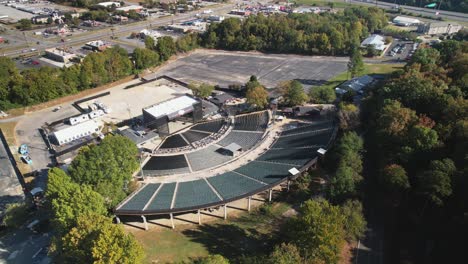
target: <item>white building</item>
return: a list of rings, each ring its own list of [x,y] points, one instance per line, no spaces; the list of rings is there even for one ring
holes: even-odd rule
[[[56,141],[60,145],[62,145],[84,137],[89,136],[93,134],[99,134],[102,128],[102,123],[97,120],[89,120],[84,122],[77,124],[73,126],[67,126],[60,130],[54,132],[53,135]]]
[[[409,26],[421,24],[421,21],[417,19],[413,18],[406,17],[402,16],[398,16],[394,18],[393,21],[394,24],[400,26]]]
[[[382,51],[386,48],[384,37],[380,35],[373,34],[367,38],[361,43],[361,47],[365,48],[366,47],[370,45],[373,45],[377,50]]]
[[[102,2],[97,4],[100,6],[102,6],[108,8],[113,6],[113,5],[117,8],[121,7],[121,4],[118,2]]]
[[[418,32],[428,35],[439,35],[448,34],[448,35],[456,33],[462,29],[464,27],[456,23],[446,22],[433,22],[435,23],[431,23],[423,24],[418,26]]]

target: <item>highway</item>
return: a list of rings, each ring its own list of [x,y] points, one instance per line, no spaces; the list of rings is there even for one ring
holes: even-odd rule
[[[468,14],[461,13],[457,12],[430,9],[404,5],[398,5],[405,10],[417,14],[422,14],[420,15],[430,16],[437,20],[438,17],[442,17],[448,20],[464,22],[468,22]],[[353,4],[357,4],[371,6],[376,6],[380,8],[387,9],[394,9],[395,4],[386,2],[378,1],[355,0],[354,0],[347,0],[346,2]],[[439,15],[434,14],[439,11]]]
[[[116,25],[116,26],[87,32],[82,35],[67,37],[71,40],[67,40],[65,44],[68,46],[74,46],[81,45],[87,42],[95,40],[102,39],[111,34],[111,28],[114,30],[113,34],[118,36],[129,35],[133,32],[138,32],[149,27],[154,28],[164,25],[167,25],[173,22],[178,22],[185,21],[191,18],[194,18],[196,13],[200,12],[201,10],[194,11],[160,18],[153,18],[149,17],[146,21],[142,21],[125,25]],[[24,47],[18,49],[3,53],[3,56],[14,57],[20,55],[37,54],[38,51],[42,51],[45,49],[57,47],[62,47],[65,43],[55,42],[51,42],[47,40],[41,40],[39,45],[30,45],[38,50],[33,52],[28,49],[28,52],[23,52]],[[221,6],[210,8],[212,7],[207,7],[213,11],[213,14],[224,14],[233,9],[234,5],[232,4],[222,4]],[[27,34],[24,36],[28,43],[36,43],[38,39],[32,37]]]

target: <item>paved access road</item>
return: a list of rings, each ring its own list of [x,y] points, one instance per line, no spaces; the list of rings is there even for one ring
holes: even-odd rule
[[[407,11],[414,13],[432,17],[435,19],[442,17],[449,20],[464,22],[468,22],[468,14],[456,12],[430,9],[404,5],[398,5],[402,8]],[[392,3],[383,2],[379,1],[357,0],[347,0],[348,3],[372,6],[376,6],[380,8],[387,9],[394,9],[396,5]],[[436,15],[436,12],[439,12],[439,15]]]
[[[113,27],[113,35],[129,35],[133,32],[138,32],[149,27],[154,28],[172,23],[184,21],[195,17],[195,14],[201,10],[194,11],[161,18],[153,18],[149,17],[148,20],[124,25],[120,25]],[[105,36],[109,36],[111,28],[104,28],[106,29],[93,30],[81,35],[68,37],[71,39],[65,43],[67,46],[71,46],[80,45],[90,41],[101,39]],[[213,14],[224,14],[233,9],[234,5],[232,4],[222,4],[217,7],[209,7],[213,12]],[[64,45],[64,43],[48,42],[45,40],[41,40],[41,43],[34,47],[38,50],[43,50],[49,48],[60,47]],[[28,54],[23,52],[24,47],[19,49],[3,53],[4,56],[15,57],[21,54]],[[38,39],[30,37],[27,33],[25,36],[29,43],[35,43]],[[28,53],[32,53],[37,54],[37,51]]]

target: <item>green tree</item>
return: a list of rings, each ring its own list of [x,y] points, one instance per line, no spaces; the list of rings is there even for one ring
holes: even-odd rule
[[[268,103],[268,93],[264,87],[262,86],[258,86],[247,90],[246,97],[248,103],[252,105],[254,105],[258,108],[263,109]]]
[[[402,137],[406,135],[411,127],[417,122],[418,118],[415,112],[411,109],[403,107],[400,102],[396,101],[387,101],[384,106],[381,110],[377,122],[378,127],[378,131],[386,136]]]
[[[304,261],[301,256],[299,250],[294,244],[282,243],[279,245],[275,246],[274,250],[270,255],[268,259],[268,262],[272,264],[287,264],[304,263]]]
[[[357,47],[353,47],[352,49],[351,47],[350,57],[349,61],[347,65],[348,67],[348,71],[350,74],[352,78],[353,78],[360,75],[364,70],[364,64],[363,60],[362,55]]]
[[[203,83],[199,85],[197,85],[192,83],[190,84],[189,84],[188,88],[191,89],[194,95],[201,98],[205,98],[211,95],[214,89],[214,86],[207,84]]]
[[[454,165],[453,161],[447,158],[447,159],[431,161],[429,168],[420,175],[418,179],[419,191],[430,201],[435,204],[439,206],[443,205],[445,198],[449,197],[452,193],[452,177],[456,170],[455,163]]]
[[[18,29],[23,30],[28,30],[32,28],[32,23],[30,19],[20,19],[18,22]]]
[[[158,38],[155,50],[157,51],[162,61],[167,61],[172,55],[176,53],[176,46],[174,42],[172,37],[168,36],[166,36]]]
[[[353,169],[347,166],[342,165],[338,167],[337,171],[331,179],[327,190],[328,196],[331,200],[336,202],[340,202],[355,194],[356,188]]]
[[[283,97],[286,103],[291,106],[301,105],[306,102],[308,98],[300,82],[294,80],[290,82],[288,87],[283,95]]]
[[[151,37],[150,36],[146,36],[145,39],[144,44],[145,42],[145,48],[151,50],[155,50],[156,46],[155,44],[155,40]]]
[[[416,51],[413,55],[411,61],[412,64],[417,63],[422,65],[426,65],[437,64],[440,58],[440,54],[439,51],[433,48],[423,48],[416,50]]]
[[[248,91],[253,88],[260,86],[262,86],[259,82],[256,76],[254,75],[252,75],[249,79],[249,80],[245,85],[245,90]]]
[[[341,207],[341,212],[344,218],[344,227],[346,234],[346,239],[350,241],[355,241],[359,239],[363,238],[366,230],[367,223],[363,214],[363,207],[360,201],[356,200],[347,200]]]
[[[306,262],[311,261],[315,263],[339,263],[341,248],[344,242],[345,234],[343,227],[344,220],[339,207],[330,204],[325,200],[319,199],[317,200],[308,200],[301,206],[299,216],[290,220],[288,227],[291,229],[288,233],[293,244],[297,246]]]
[[[77,157],[74,159],[69,168],[69,172],[72,180],[80,184],[89,184],[104,197],[108,206],[112,207],[118,203],[126,195],[123,189],[126,183],[130,182],[132,174],[138,169],[137,155],[138,150],[132,141],[122,136],[108,136],[98,145],[93,145],[82,149]]]
[[[418,125],[416,125],[410,129],[408,136],[408,145],[412,147],[413,149],[418,150],[429,150],[436,146],[438,143],[438,135],[436,131],[430,128]]]
[[[48,174],[48,183],[46,192],[46,196],[50,202],[53,215],[53,220],[56,224],[56,228],[61,232],[66,230],[75,224],[76,218],[81,215],[98,214],[106,215],[106,210],[104,206],[104,199],[99,194],[95,192],[87,185],[79,185],[73,182],[71,178],[62,170],[58,168],[52,168]]]
[[[78,217],[76,225],[67,233],[62,237],[60,243],[55,243],[56,252],[55,253],[57,263],[95,263],[99,264],[116,263],[142,263],[144,254],[142,248],[131,234],[126,234],[121,225],[114,225],[109,218],[99,215],[86,216]]]
[[[148,68],[158,65],[159,61],[159,57],[158,53],[146,48],[136,48],[133,53],[133,59],[135,64],[135,68],[139,70],[147,69]]]
[[[321,86],[317,86],[319,87],[314,87],[310,89],[309,93],[309,97],[312,103],[322,104],[333,103],[336,99],[336,94],[333,88],[331,87]]]
[[[384,186],[384,188],[392,192],[400,192],[409,189],[410,187],[409,179],[405,170],[402,166],[396,164],[392,164],[385,167],[381,175],[381,181]]]

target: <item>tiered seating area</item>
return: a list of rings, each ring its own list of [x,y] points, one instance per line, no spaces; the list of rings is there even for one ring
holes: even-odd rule
[[[224,122],[224,120],[220,119],[218,120],[216,120],[198,124],[192,127],[191,130],[195,130],[202,131],[206,132],[213,133],[217,132],[222,126]]]
[[[302,167],[304,165],[310,160],[315,157],[316,157],[318,148],[299,148],[297,149],[270,149],[257,159],[259,161],[273,162],[294,165],[298,167]]]
[[[280,137],[272,147],[273,148],[294,148],[307,147],[326,146],[331,135],[333,131],[331,128],[330,130],[317,132],[304,133],[292,135],[284,136]]]
[[[228,161],[234,157],[221,154],[216,151],[220,148],[219,147],[212,145],[198,151],[186,154],[188,160],[190,164],[193,171],[197,171],[213,167]]]
[[[244,151],[253,147],[256,143],[260,141],[263,135],[263,133],[253,132],[247,132],[231,131],[227,136],[217,143],[222,146],[226,146],[232,143],[236,143],[241,146],[242,146]]]
[[[229,202],[246,195],[250,195],[280,183],[289,177],[289,169],[294,168],[301,169],[307,163],[318,156],[317,150],[320,146],[327,147],[333,134],[333,123],[318,123],[310,125],[303,126],[283,132],[272,147],[255,160],[231,171],[203,179],[185,182],[179,182],[176,190],[176,183],[164,183],[150,202],[151,195],[158,189],[159,185],[155,184],[149,184],[139,190],[137,194],[122,203],[116,210],[116,214],[161,214],[171,212],[181,212],[205,208],[209,206],[221,205],[225,202]],[[212,167],[228,161],[231,157],[224,156],[216,152],[218,147],[212,145],[199,151],[186,154],[187,159],[194,171]],[[245,117],[238,128],[255,130],[261,126],[260,115],[258,121]],[[225,144],[232,141],[241,141],[245,135],[256,134],[263,135],[263,133],[245,132],[238,132],[220,141],[219,144]],[[253,140],[242,144],[252,144]],[[147,203],[148,205],[144,211],[141,211]],[[171,207],[173,197],[175,197],[174,203]]]
[[[163,184],[157,194],[149,204],[146,210],[150,211],[157,210],[163,210],[171,207],[171,205],[176,185],[175,181],[174,183],[167,183]]]
[[[143,167],[143,171],[145,176],[160,176],[165,175],[186,173],[190,172],[187,162],[184,155],[176,155],[172,156],[152,156],[148,161]]]
[[[182,132],[182,136],[190,143],[192,143],[203,139],[211,135],[209,133],[205,133],[196,131],[189,130],[183,133]]]
[[[268,118],[269,116],[267,111],[263,111],[263,112],[245,115],[235,117],[234,126],[234,130],[256,131],[264,131],[266,128],[268,124]]]
[[[147,184],[126,203],[120,208],[123,210],[143,210],[147,202],[149,201],[153,194],[158,188],[160,184]]]
[[[186,141],[178,134],[176,134],[166,138],[166,139],[160,147],[160,149],[167,149],[183,147],[188,145]]]
[[[196,206],[200,204],[208,204],[218,202],[220,201],[219,197],[215,194],[211,188],[204,179],[200,180],[185,182],[179,182],[174,208],[188,208]]]
[[[288,170],[295,166],[281,164],[269,163],[253,161],[235,170],[237,172],[252,178],[268,184],[271,184],[283,179],[288,176]]]
[[[325,129],[332,127],[333,125],[331,121],[323,121],[325,122],[321,122],[313,124],[299,124],[300,126],[296,128],[287,130],[282,132],[281,135],[282,136],[307,132],[318,130]]]
[[[233,172],[229,172],[213,177],[207,178],[208,181],[225,200],[229,199],[249,193],[254,191],[264,186],[265,185]]]

